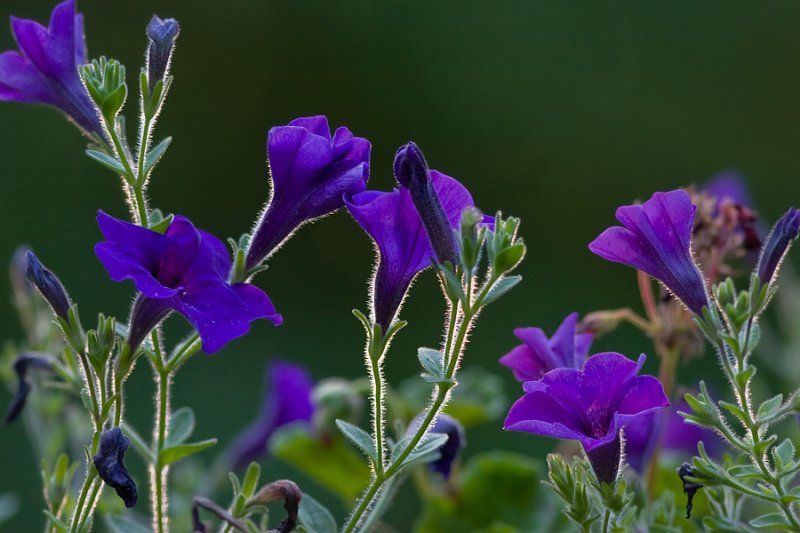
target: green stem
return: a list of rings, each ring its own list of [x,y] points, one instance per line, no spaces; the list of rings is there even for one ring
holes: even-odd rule
[[[154,444],[153,448],[154,462],[151,466],[151,488],[153,512],[153,530],[158,533],[165,533],[169,532],[168,515],[167,486],[168,474],[168,466],[163,465],[161,461],[161,455],[164,448],[168,432],[168,421],[170,406],[171,373],[164,371],[157,373],[158,382],[156,418],[154,432]]]
[[[85,379],[85,384],[88,389],[92,405],[91,414],[95,431],[98,431],[102,426],[103,422],[100,418],[100,413],[98,403],[96,385],[95,381],[96,381],[87,357],[84,351],[81,351],[78,356]]]
[[[372,388],[371,401],[373,413],[373,433],[377,454],[377,461],[375,465],[376,475],[381,475],[384,470],[384,463],[385,459],[384,450],[384,414],[383,401],[385,385],[383,379],[381,365],[381,353],[374,353],[373,342],[370,340],[367,354],[368,362],[371,372]]]
[[[608,533],[609,529],[611,514],[611,513],[610,509],[606,508],[604,512],[604,515],[602,531],[604,533]]]

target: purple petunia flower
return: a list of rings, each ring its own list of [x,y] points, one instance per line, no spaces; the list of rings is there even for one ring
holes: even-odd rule
[[[729,201],[739,205],[750,207],[754,205],[752,198],[743,178],[739,173],[728,169],[713,176],[701,187],[702,191],[716,198],[718,206],[725,201]],[[715,214],[720,209],[717,206]]]
[[[268,368],[265,382],[267,383],[261,410],[255,421],[236,438],[229,452],[230,464],[235,468],[241,468],[258,459],[266,453],[269,439],[276,430],[285,425],[299,421],[310,422],[314,412],[312,397],[313,381],[305,369],[299,366],[284,362],[274,362]]]
[[[504,429],[580,441],[600,482],[611,483],[616,478],[622,454],[620,430],[638,417],[669,405],[661,384],[654,376],[637,376],[646,358],[642,354],[636,363],[618,353],[608,352],[595,355],[586,360],[582,370],[567,368],[555,369],[544,375],[540,381],[529,381],[524,384],[525,395],[512,406],[505,421]]]
[[[547,372],[556,368],[568,368],[581,369],[587,357],[593,338],[592,334],[586,333],[576,334],[576,326],[578,319],[578,313],[569,314],[549,340],[542,329],[533,327],[514,329],[514,335],[524,343],[516,347],[507,354],[500,358],[500,363],[511,369],[516,379],[521,382],[538,380]]]
[[[688,412],[692,411],[684,399],[664,410],[643,415],[625,427],[625,460],[635,470],[640,473],[644,471],[651,458],[656,445],[661,439],[661,449],[664,455],[679,457],[683,459],[696,455],[698,442],[703,442],[707,451],[711,457],[721,457],[724,445],[720,437],[712,431],[686,422],[678,411]]]
[[[343,206],[343,195],[359,193],[365,189],[369,174],[370,142],[363,138],[356,137],[345,127],[338,128],[332,136],[325,115],[295,119],[286,126],[272,128],[268,135],[268,156],[272,189],[269,202],[254,229],[246,260],[247,269],[255,267],[280,247],[301,225],[332,213]]]
[[[800,210],[791,207],[776,223],[766,239],[761,251],[756,271],[760,280],[763,285],[770,284],[777,275],[782,261],[800,231]]]
[[[66,0],[56,6],[52,12],[48,28],[34,21],[11,17],[11,26],[20,51],[0,52],[0,101],[8,101],[43,104],[60,109],[87,135],[97,134],[105,137],[95,106],[91,101],[78,72],[78,67],[87,62],[82,15],[76,12],[75,0]]]
[[[616,226],[607,229],[588,246],[590,250],[604,259],[625,264],[647,273],[660,281],[695,314],[701,315],[703,307],[709,305],[706,283],[691,254],[690,245],[694,217],[696,209],[687,193],[681,189],[665,193],[655,193],[652,198],[640,205],[623,206],[617,209],[616,217],[624,227]]]
[[[344,198],[347,208],[357,222],[369,235],[377,246],[378,262],[372,287],[373,320],[386,331],[394,320],[411,284],[418,273],[432,265],[434,253],[423,222],[413,203],[410,192],[405,188],[401,187],[390,192],[367,191]],[[430,173],[433,186],[453,231],[458,227],[461,213],[465,208],[475,206],[468,190],[456,180],[432,169]]]
[[[224,244],[214,236],[196,228],[186,217],[176,216],[163,234],[113,218],[101,211],[96,218],[106,241],[95,246],[96,254],[114,281],[132,280],[140,293],[133,306],[129,328],[129,343],[134,350],[152,329],[173,310],[183,315],[197,330],[202,340],[204,352],[214,353],[231,340],[247,333],[253,320],[266,317],[276,325],[282,324],[282,319],[265,293],[256,286],[243,283],[229,284],[227,280],[231,267],[230,256]]]

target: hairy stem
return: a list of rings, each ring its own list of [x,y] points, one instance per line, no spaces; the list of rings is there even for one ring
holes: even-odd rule
[[[150,484],[153,519],[153,530],[158,533],[169,533],[167,488],[168,484],[168,466],[162,464],[162,454],[168,433],[168,422],[170,407],[170,393],[172,374],[163,370],[157,373],[156,416],[154,431],[153,456],[154,462],[151,466]]]

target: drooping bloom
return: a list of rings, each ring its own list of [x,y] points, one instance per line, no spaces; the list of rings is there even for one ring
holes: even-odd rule
[[[87,63],[82,14],[76,13],[76,0],[67,0],[55,6],[47,29],[35,21],[11,17],[11,25],[19,50],[0,53],[0,101],[9,101],[49,105],[62,111],[87,135],[97,134],[104,136],[97,112],[80,78],[78,67]]]
[[[176,38],[180,30],[177,20],[173,18],[162,19],[154,14],[147,26],[146,31],[149,41],[147,53],[147,74],[149,93],[153,93],[156,83],[165,79],[168,73]]]
[[[703,307],[709,305],[706,283],[691,254],[690,246],[693,222],[696,210],[688,194],[681,189],[665,193],[655,193],[652,198],[640,205],[623,206],[617,209],[616,217],[624,227],[616,226],[607,229],[588,246],[592,252],[607,260],[628,265],[647,273],[659,280],[694,313],[700,315]]]
[[[229,284],[227,279],[231,269],[231,259],[225,245],[213,235],[197,228],[185,217],[175,216],[164,234],[113,218],[100,211],[97,220],[106,241],[95,246],[96,254],[114,281],[132,280],[140,292],[133,306],[129,328],[129,343],[134,350],[152,329],[173,310],[183,315],[197,330],[202,340],[203,350],[208,353],[214,353],[231,340],[247,333],[253,320],[265,317],[278,326],[283,322],[266,293],[254,285],[243,283]]]
[[[578,313],[572,313],[566,317],[550,339],[542,329],[533,327],[514,329],[514,335],[524,343],[516,347],[507,354],[500,358],[500,363],[511,369],[516,379],[521,382],[538,380],[547,372],[556,368],[568,368],[581,369],[586,358],[593,338],[592,334],[575,332],[578,319]]]
[[[625,460],[636,471],[642,473],[646,469],[656,445],[660,442],[662,455],[672,458],[684,459],[696,455],[698,442],[703,442],[707,453],[712,457],[720,457],[724,449],[724,444],[718,435],[712,431],[686,422],[679,412],[689,412],[690,408],[684,399],[673,404],[667,409],[641,416],[625,427]]]
[[[38,258],[32,251],[28,250],[26,254],[26,259],[27,265],[26,272],[27,278],[38,290],[57,316],[64,320],[68,320],[68,313],[72,303],[63,285],[56,275],[42,265]]]
[[[19,355],[15,360],[13,364],[13,368],[17,376],[18,387],[15,395],[9,405],[5,420],[6,424],[10,424],[20,416],[25,406],[31,387],[27,379],[28,369],[37,369],[50,370],[52,367],[48,358],[38,354],[26,352]]]
[[[540,381],[529,381],[524,384],[525,395],[512,406],[505,421],[504,429],[579,441],[586,453],[599,480],[610,484],[616,477],[622,454],[620,431],[636,418],[669,405],[661,384],[654,376],[637,376],[646,358],[641,354],[637,363],[617,353],[608,352],[594,355],[586,360],[582,370],[567,368],[555,369],[544,375]]]
[[[422,220],[415,207],[408,189],[401,187],[389,192],[367,191],[344,198],[348,211],[373,240],[378,250],[378,260],[372,291],[373,319],[386,330],[393,322],[411,284],[418,273],[432,265],[434,251]],[[456,180],[432,169],[430,175],[432,184],[453,231],[458,227],[462,210],[475,206],[468,190]]]
[[[774,226],[763,245],[756,270],[760,281],[764,285],[771,283],[776,276],[783,258],[800,232],[800,210],[791,207]]]
[[[369,175],[370,142],[363,138],[356,137],[345,127],[338,128],[332,136],[325,115],[295,119],[286,126],[272,128],[268,135],[268,154],[271,188],[271,196],[263,213],[253,230],[246,261],[247,269],[259,264],[281,246],[301,225],[332,213],[343,206],[343,194],[352,195],[364,191]]]
[[[269,440],[272,434],[282,426],[299,421],[310,422],[314,413],[314,406],[312,402],[313,381],[305,368],[281,361],[272,363],[268,368],[265,379],[266,385],[260,412],[252,424],[239,434],[230,449],[230,463],[234,469],[246,466],[266,453]]]
[[[446,414],[440,414],[430,431],[432,433],[444,434],[448,437],[444,444],[439,447],[440,457],[434,461],[430,462],[428,465],[431,470],[440,474],[446,479],[450,477],[453,466],[457,459],[461,451],[466,445],[466,438],[464,429],[460,422],[454,418]],[[424,413],[419,415],[410,423],[406,432],[406,436],[411,436],[417,432],[424,418]]]
[[[101,479],[115,490],[117,494],[123,501],[126,507],[130,508],[136,505],[138,497],[136,484],[130,476],[124,463],[124,455],[129,445],[129,439],[124,435],[119,427],[114,427],[113,429],[107,430],[101,434],[98,450],[93,459],[94,464]]]

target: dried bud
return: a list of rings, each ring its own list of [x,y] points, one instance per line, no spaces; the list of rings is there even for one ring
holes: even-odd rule
[[[177,20],[173,18],[162,19],[154,15],[148,25],[146,30],[149,41],[147,56],[147,73],[149,93],[153,94],[156,83],[165,79],[168,74],[169,67],[176,40],[180,29]]]
[[[32,251],[28,251],[26,255],[27,264],[26,271],[27,278],[35,285],[43,297],[49,304],[56,315],[66,321],[68,317],[69,310],[71,306],[71,302],[63,285],[57,277],[50,271],[44,267],[37,257]]]
[[[453,266],[457,264],[458,257],[454,233],[438,196],[434,188],[427,163],[421,151],[415,143],[409,142],[397,151],[394,162],[394,170],[396,179],[401,186],[408,190],[414,205],[422,221],[438,262],[442,263],[449,261]]]
[[[102,433],[98,450],[93,460],[96,468],[101,479],[115,490],[117,494],[123,501],[127,509],[135,506],[137,499],[137,488],[124,465],[124,455],[129,445],[129,439],[125,437],[118,426]]]
[[[299,487],[292,480],[278,480],[265,486],[258,491],[249,502],[252,503],[257,503],[265,505],[270,502],[284,500],[284,507],[287,513],[286,518],[280,523],[278,528],[269,531],[268,533],[289,533],[294,530],[298,522],[298,514],[300,501],[302,497],[302,493]]]
[[[17,376],[18,386],[17,391],[8,408],[5,421],[8,425],[19,417],[26,403],[27,397],[30,391],[30,385],[26,379],[28,369],[33,368],[50,370],[51,366],[49,359],[41,354],[29,353],[26,352],[19,355],[14,361],[13,368]]]
[[[691,512],[693,504],[693,498],[697,491],[703,487],[703,485],[686,480],[686,477],[693,477],[694,475],[693,469],[689,463],[684,463],[678,468],[677,473],[683,485],[683,491],[687,496],[686,517],[687,519],[691,517]]]
[[[760,280],[763,285],[770,284],[777,275],[782,261],[794,240],[798,238],[800,230],[800,210],[791,207],[773,227],[762,248],[756,271]]]

